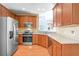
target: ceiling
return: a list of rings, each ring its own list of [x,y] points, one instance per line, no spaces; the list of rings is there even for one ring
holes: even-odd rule
[[[55,5],[55,3],[2,3],[2,5],[3,5],[14,13],[18,15],[38,15],[47,11],[51,10]]]

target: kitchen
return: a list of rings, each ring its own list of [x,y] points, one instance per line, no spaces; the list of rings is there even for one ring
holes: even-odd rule
[[[78,17],[79,4],[77,3],[1,3],[0,6],[0,29],[1,27],[0,34],[0,56],[79,56],[79,35],[78,37],[79,31],[79,15]]]

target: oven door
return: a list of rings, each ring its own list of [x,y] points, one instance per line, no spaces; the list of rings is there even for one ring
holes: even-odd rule
[[[32,42],[32,36],[30,35],[24,35],[23,38],[23,42]]]

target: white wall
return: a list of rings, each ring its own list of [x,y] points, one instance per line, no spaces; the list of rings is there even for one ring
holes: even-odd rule
[[[66,37],[70,38],[71,39],[79,40],[79,26],[75,27],[61,27],[57,28],[57,33],[58,33],[65,36]],[[74,32],[74,33],[71,32],[75,31]]]

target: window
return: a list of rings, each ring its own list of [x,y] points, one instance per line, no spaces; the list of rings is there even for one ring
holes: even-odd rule
[[[49,31],[49,32],[53,31],[53,11],[51,10],[49,11],[48,11],[39,15],[39,31]]]

